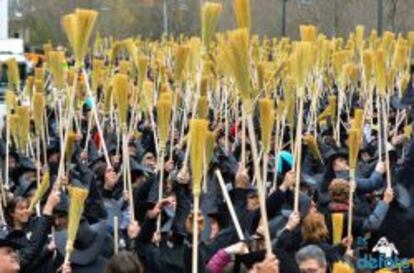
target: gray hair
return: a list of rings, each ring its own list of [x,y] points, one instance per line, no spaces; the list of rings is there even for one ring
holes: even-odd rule
[[[310,259],[314,259],[315,260],[322,266],[326,265],[327,263],[325,254],[321,248],[315,245],[309,245],[300,249],[297,253],[295,257],[298,264],[300,264],[305,261]]]

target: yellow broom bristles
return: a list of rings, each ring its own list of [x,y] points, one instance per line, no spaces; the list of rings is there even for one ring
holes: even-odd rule
[[[307,75],[311,66],[309,55],[311,52],[311,46],[310,42],[299,42],[296,47],[294,52],[291,57],[292,72],[293,74],[294,80],[297,90],[297,96],[301,97],[304,96],[304,91]]]
[[[138,57],[138,86],[141,91],[144,82],[147,77],[147,73],[148,59],[144,57],[140,57],[139,59]]]
[[[8,82],[8,88],[11,90],[19,90],[20,88],[20,77],[19,68],[17,62],[14,58],[7,60]]]
[[[375,60],[376,68],[375,66],[376,72],[376,85],[377,91],[379,95],[384,96],[386,95],[387,80],[386,71],[386,64],[385,60],[384,51],[380,48],[376,53],[376,62]]]
[[[132,38],[131,38],[124,40],[123,43],[131,57],[132,60],[137,70],[138,68],[139,70],[138,66],[138,48],[136,44]]]
[[[152,81],[146,80],[143,84],[143,94],[144,98],[145,106],[148,112],[151,112],[153,108],[154,102],[154,85]]]
[[[35,192],[34,195],[31,200],[29,208],[29,211],[32,212],[37,204],[48,190],[50,185],[50,175],[48,171],[44,173],[42,179]]]
[[[273,129],[275,113],[273,102],[271,99],[267,99],[265,98],[259,100],[259,107],[260,121],[261,135],[261,139],[263,150],[266,153],[270,152],[271,144],[270,146],[271,141],[271,137]]]
[[[209,102],[207,97],[205,96],[201,96],[198,101],[197,104],[197,117],[201,119],[203,119],[207,118],[209,109]]]
[[[251,103],[255,96],[255,91],[254,93],[251,86],[250,77],[249,48],[249,37],[248,30],[245,28],[241,29],[238,29],[228,33],[228,56],[227,54],[229,68],[235,79],[236,80],[240,95],[245,104],[245,105]],[[248,111],[253,111],[252,106],[249,107],[252,109],[245,109]]]
[[[176,82],[180,82],[182,79],[184,72],[184,70],[187,64],[189,55],[190,53],[190,48],[191,47],[183,45],[185,46],[179,46],[176,51],[175,54],[175,61],[174,74],[174,78]]]
[[[109,113],[111,111],[112,99],[112,95],[113,89],[111,85],[107,83],[105,84],[104,85],[104,111],[105,113]]]
[[[361,140],[362,133],[361,135],[361,130],[357,129],[350,129],[348,133],[348,137],[349,155],[349,165],[351,170],[355,170],[356,168],[359,151],[361,145],[362,139]]]
[[[332,273],[354,273],[355,271],[349,264],[345,262],[339,261],[340,262],[335,262],[333,265]]]
[[[208,130],[208,121],[203,119],[192,119],[190,122],[190,138],[191,154],[190,152],[191,165],[193,184],[193,188],[192,188],[194,196],[200,196],[201,192],[201,183],[203,175],[203,163],[204,155],[206,147],[206,138]]]
[[[369,49],[368,49],[364,51],[363,59],[364,69],[365,79],[368,81],[372,78],[374,70],[375,64],[375,53],[373,50]]]
[[[19,116],[16,114],[10,114],[9,119],[10,132],[12,137],[13,138],[16,145],[18,146],[19,144],[18,130],[19,122]]]
[[[43,93],[44,91],[44,84],[43,80],[36,79],[35,81],[34,79],[34,86],[35,92],[39,93]]]
[[[66,255],[70,255],[73,250],[73,245],[75,240],[83,210],[84,210],[85,202],[89,192],[87,189],[78,187],[69,186],[68,189],[70,204],[69,208],[67,237],[66,248]]]
[[[332,233],[333,245],[341,243],[342,239],[343,232],[344,214],[342,213],[332,213]]]
[[[316,40],[317,36],[317,28],[313,25],[300,25],[300,33],[301,41],[312,42]]]
[[[90,37],[98,15],[96,11],[92,10],[80,9],[76,9],[74,13],[67,15],[62,18],[62,23],[66,33],[69,41],[73,48],[73,52],[75,57],[76,62],[78,66],[82,65],[86,54]]]
[[[214,155],[214,152],[216,140],[216,136],[215,132],[209,131],[208,131],[206,135],[206,166],[208,166],[212,159]]]
[[[27,97],[31,97],[33,92],[34,81],[34,77],[33,76],[29,76],[26,78],[25,85],[25,94]]]
[[[36,136],[40,136],[41,135],[41,131],[43,127],[43,113],[45,106],[45,101],[43,93],[37,92],[35,92],[33,96],[33,114],[35,129]]]
[[[19,119],[18,128],[18,140],[19,146],[22,150],[26,149],[28,143],[28,139],[30,132],[30,111],[28,106],[18,106],[17,109],[18,121]]]
[[[201,80],[200,92],[200,96],[207,96],[208,91],[208,87],[209,81],[207,77],[203,77],[202,82]]]
[[[251,7],[250,0],[234,0],[233,5],[237,23],[238,28],[246,28],[248,32],[249,33],[250,33],[251,27]]]
[[[67,162],[68,161],[70,161],[73,153],[75,149],[76,138],[77,134],[75,132],[71,131],[72,132],[68,132],[66,148],[65,154]]]
[[[36,67],[34,71],[34,78],[35,80],[39,80],[43,81],[44,79],[44,77],[45,71],[43,67]]]
[[[222,4],[209,2],[207,2],[202,6],[201,15],[201,34],[203,45],[207,48],[208,48],[216,30],[218,25],[219,19],[220,16],[223,8],[222,9]]]
[[[120,123],[123,128],[125,129],[127,124],[128,106],[128,76],[125,74],[117,74],[114,76],[113,83],[113,87],[116,100],[119,118]]]
[[[361,25],[357,25],[355,31],[355,44],[359,54],[361,54],[364,48],[364,39],[365,27]]]
[[[264,86],[264,81],[265,74],[266,64],[262,62],[261,62],[259,63],[258,63],[256,68],[257,72],[257,76],[258,86],[260,90],[263,90]]]
[[[322,158],[320,150],[319,150],[317,141],[314,135],[308,134],[306,134],[303,138],[304,142],[307,146],[309,149],[309,150],[315,159],[322,160]]]
[[[93,71],[92,69],[91,84],[92,90],[96,92],[103,79],[102,78],[103,73],[102,71],[104,67],[104,62],[103,60],[95,59],[92,61],[92,65]]]
[[[409,50],[408,41],[404,40],[399,40],[396,45],[394,52],[393,61],[393,67],[398,71],[400,71],[404,69],[408,63],[407,61],[409,56]]]
[[[159,134],[159,143],[160,149],[165,149],[167,141],[168,136],[168,132],[170,125],[171,116],[172,104],[172,100],[162,99],[157,102],[157,123]]]
[[[355,129],[362,130],[364,125],[364,110],[359,108],[354,110],[354,125],[353,129]]]
[[[404,134],[404,137],[407,139],[411,139],[411,138],[413,131],[413,127],[412,125],[408,125],[406,126],[405,126],[403,130]]]
[[[6,110],[8,115],[11,114],[12,111],[16,109],[17,103],[17,99],[15,94],[14,91],[10,90],[7,90],[5,94],[5,96]]]
[[[128,75],[129,72],[131,67],[131,63],[130,62],[125,60],[121,60],[119,63],[119,73],[122,74]]]

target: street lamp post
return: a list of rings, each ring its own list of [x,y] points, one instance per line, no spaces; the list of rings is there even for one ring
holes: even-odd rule
[[[381,36],[383,33],[383,14],[384,4],[383,0],[377,0],[377,24],[378,34]]]

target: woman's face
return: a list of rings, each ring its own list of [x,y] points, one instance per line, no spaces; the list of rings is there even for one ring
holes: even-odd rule
[[[30,214],[28,210],[28,204],[27,200],[23,200],[25,201],[20,201],[16,206],[12,215],[11,214],[14,223],[17,224],[24,224],[28,222],[29,220]]]
[[[339,157],[335,159],[333,163],[333,168],[335,172],[340,171],[345,171],[349,170],[348,162],[345,158],[341,157]]]

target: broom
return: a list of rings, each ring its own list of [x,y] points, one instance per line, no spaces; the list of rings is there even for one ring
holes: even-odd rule
[[[8,77],[8,89],[18,91],[19,94],[20,92],[20,75],[18,65],[16,59],[12,58],[6,61],[7,65]]]
[[[254,100],[256,93],[252,90],[250,81],[249,56],[249,32],[247,28],[242,29],[238,29],[228,33],[228,62],[229,68],[233,75],[236,81],[240,96],[243,102],[243,109],[246,116],[246,123],[247,123],[255,170],[255,174],[258,184],[258,190],[260,198],[260,208],[266,245],[267,255],[271,256],[272,252],[271,245],[265,201],[264,183],[261,178],[260,162],[259,161],[256,140],[253,120]]]
[[[217,27],[218,26],[219,18],[222,12],[223,8],[222,4],[218,3],[207,2],[203,4],[201,11],[201,26],[202,24],[201,31],[201,38],[205,48],[209,48],[210,43],[213,37]]]
[[[132,183],[129,178],[128,167],[129,163],[128,144],[128,126],[127,128],[128,119],[127,121],[129,104],[128,97],[128,75],[119,73],[114,76],[113,83],[114,93],[116,96],[116,100],[118,113],[119,123],[121,127],[123,143],[122,142],[123,150],[122,148],[123,167],[123,171],[124,191],[127,191],[129,195],[130,201],[131,216],[134,221],[135,217],[134,208],[133,202],[132,195]]]
[[[65,264],[69,264],[70,258],[72,253],[74,249],[74,244],[79,226],[80,221],[84,208],[86,199],[89,193],[87,189],[83,188],[70,186],[68,190],[70,202],[68,217],[68,221],[67,238],[65,250],[66,250],[65,257]]]
[[[163,98],[165,99],[160,99],[157,103],[156,107],[157,111],[157,122],[159,142],[159,154],[158,156],[160,172],[159,189],[158,196],[159,194],[159,200],[161,200],[163,195],[164,170],[164,156],[168,135],[169,128],[171,119],[172,99],[167,99]],[[157,231],[159,231],[161,227],[161,213],[157,222]]]
[[[192,181],[193,179],[192,189],[194,201],[193,215],[197,216],[199,212],[199,204],[201,192],[201,186],[203,174],[203,161],[205,152],[206,140],[206,133],[208,130],[208,121],[201,119],[192,119],[190,122],[190,129],[191,161]],[[198,221],[197,217],[193,217],[193,241],[192,272],[198,272],[198,240],[199,242],[198,233]]]
[[[350,175],[350,179],[351,183],[355,183],[355,173],[357,165],[357,161],[362,139],[362,131],[358,129],[350,129],[348,133],[349,158]],[[351,238],[352,234],[352,230],[353,208],[353,198],[354,188],[350,186],[349,193],[349,200],[348,219],[348,223],[347,238]],[[348,244],[348,248],[352,247]]]
[[[18,106],[17,109],[17,113],[19,121],[18,128],[17,126],[18,139],[19,147],[22,152],[26,152],[27,155],[28,140],[30,132],[30,111],[28,106]]]
[[[41,150],[40,139],[42,134],[43,126],[43,113],[45,106],[45,102],[44,98],[43,93],[36,92],[33,96],[33,114],[35,129],[36,145],[37,167],[37,182],[39,187],[40,181],[40,174],[41,162],[40,158]]]
[[[29,212],[33,212],[34,209],[37,204],[42,198],[49,188],[50,184],[50,176],[49,172],[45,172],[43,176],[42,180],[38,186],[34,194],[34,195],[31,199],[30,205],[29,208]]]
[[[272,99],[259,99],[260,128],[261,130],[261,139],[263,154],[263,182],[267,184],[268,155],[271,147],[270,147],[272,134],[274,123],[275,112]]]
[[[320,160],[321,163],[324,164],[324,162],[320,151],[318,145],[317,141],[314,135],[308,134],[307,134],[303,136],[303,140],[305,144],[306,144],[310,151],[310,152],[314,158]]]

